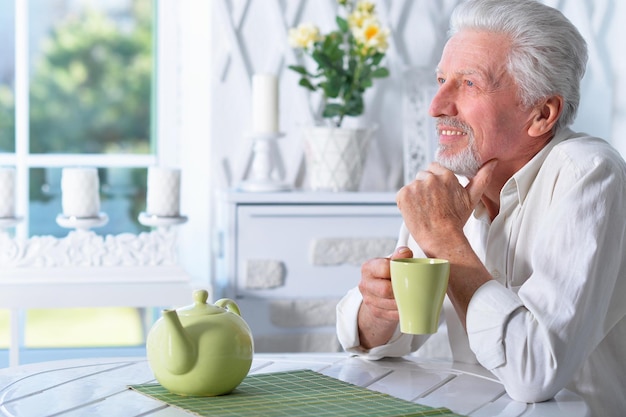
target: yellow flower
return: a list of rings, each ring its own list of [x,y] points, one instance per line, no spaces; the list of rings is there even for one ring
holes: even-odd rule
[[[341,12],[336,18],[337,28],[325,35],[321,35],[317,27],[311,24],[302,24],[288,31],[288,41],[291,47],[312,58],[307,64],[316,65],[316,69],[310,69],[304,64],[291,65],[287,67],[300,75],[299,85],[310,91],[320,93],[324,102],[319,117],[331,122],[339,128],[345,118],[363,115],[365,105],[363,97],[366,89],[372,87],[375,79],[387,77],[390,71],[381,63],[388,45],[389,30],[381,27],[376,15],[374,2],[370,0],[337,0]]]
[[[352,28],[358,28],[362,26],[365,20],[369,18],[371,16],[363,14],[357,11],[352,12],[347,18],[348,23],[351,29]]]
[[[374,16],[375,6],[372,2],[368,1],[359,1],[354,10],[347,18],[348,23],[351,28],[362,27],[365,22],[376,17]]]
[[[365,0],[357,3],[356,7],[356,11],[366,15],[373,15],[375,8],[375,7],[374,3],[370,1]]]
[[[387,50],[388,44],[389,30],[381,28],[380,23],[375,19],[371,18],[362,22],[361,26],[356,26],[351,29],[356,42],[362,47],[361,52],[362,55],[367,55],[372,50],[383,53]]]
[[[290,29],[288,35],[288,41],[291,47],[295,48],[308,49],[312,48],[315,42],[323,40],[323,38],[320,34],[319,28],[311,23],[301,23],[298,27]]]

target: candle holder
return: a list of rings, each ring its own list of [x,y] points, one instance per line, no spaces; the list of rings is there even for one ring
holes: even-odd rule
[[[161,216],[150,214],[145,212],[141,212],[138,217],[138,220],[142,225],[152,227],[168,227],[183,224],[188,220],[188,216]]]
[[[282,133],[277,132],[275,133],[258,133],[251,136],[253,140],[252,150],[244,172],[244,177],[238,188],[244,191],[262,192],[285,191],[291,189],[290,185],[284,182],[285,172],[284,164],[278,147],[277,140],[285,135]]]
[[[97,216],[89,217],[65,216],[67,215],[61,214],[57,215],[56,220],[57,224],[62,227],[67,228],[82,230],[87,230],[92,228],[99,227],[103,226],[108,223],[109,217],[104,213],[99,213]]]
[[[23,219],[22,217],[0,217],[0,229],[7,229],[15,226],[20,223]]]

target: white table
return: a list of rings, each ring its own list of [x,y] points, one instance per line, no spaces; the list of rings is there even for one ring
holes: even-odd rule
[[[340,354],[256,354],[250,373],[255,374],[301,369],[310,369],[344,381],[418,403],[435,407],[447,407],[457,413],[472,416],[493,416],[578,417],[589,416],[589,411],[584,401],[572,392],[563,389],[553,400],[535,404],[518,403],[510,399],[499,382],[480,368],[443,362],[425,362],[415,359],[392,359],[377,361],[369,361]],[[85,359],[49,362],[0,369],[0,416],[126,416],[186,416],[190,414],[127,389],[127,385],[150,382],[155,379],[145,358],[110,358],[106,359]]]
[[[22,337],[22,327],[19,321],[19,316],[21,311],[33,308],[115,307],[167,307],[191,304],[192,300],[192,289],[189,277],[180,266],[157,266],[153,267],[111,267],[89,268],[85,267],[43,268],[41,272],[34,268],[2,268],[0,279],[0,308],[10,309],[10,329],[9,362],[11,366],[19,365],[19,356]]]

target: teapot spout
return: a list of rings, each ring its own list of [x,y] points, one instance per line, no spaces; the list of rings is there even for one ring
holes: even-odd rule
[[[178,375],[184,374],[191,370],[195,364],[197,359],[197,347],[186,330],[183,327],[176,311],[172,309],[163,311],[163,318],[167,331],[167,347],[161,352],[165,367],[172,373]]]

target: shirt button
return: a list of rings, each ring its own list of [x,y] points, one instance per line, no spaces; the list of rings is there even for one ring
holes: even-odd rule
[[[491,274],[494,279],[498,279],[501,278],[501,274],[499,270],[495,269],[491,271]]]

